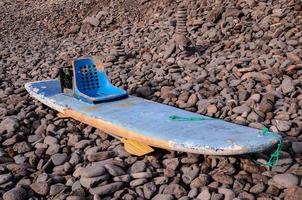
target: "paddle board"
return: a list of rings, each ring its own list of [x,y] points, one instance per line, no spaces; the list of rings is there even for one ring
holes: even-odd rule
[[[124,138],[129,138],[149,145],[155,147],[171,150],[210,155],[232,155],[249,153],[262,151],[278,142],[281,138],[279,134],[274,134],[262,135],[260,130],[228,122],[218,119],[211,118],[177,108],[132,96],[123,99],[95,104],[82,101],[70,96],[61,93],[61,86],[59,80],[48,80],[43,81],[27,83],[25,87],[32,97],[53,109],[67,116],[89,125],[100,129],[108,133]],[[192,118],[193,119],[203,117],[205,120],[173,120],[173,116],[177,116],[186,119]]]

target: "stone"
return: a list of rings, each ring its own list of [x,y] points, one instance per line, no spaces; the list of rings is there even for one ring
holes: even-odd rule
[[[302,152],[302,142],[293,142],[292,144],[292,148],[295,153],[297,154],[301,154]]]
[[[45,196],[49,193],[49,186],[47,182],[46,181],[42,181],[40,182],[36,182],[31,184],[30,187],[34,192],[40,195]]]
[[[65,199],[68,200],[85,200],[85,197],[79,196],[69,196]]]
[[[106,185],[100,186],[93,188],[89,189],[89,192],[94,195],[98,195],[103,196],[111,194],[117,191],[118,190],[119,190],[125,185],[121,182],[114,182],[116,183],[111,183]]]
[[[295,90],[295,86],[293,80],[291,78],[287,77],[285,78],[284,78],[282,82],[281,87],[283,93],[286,94],[293,92]]]
[[[82,149],[88,146],[91,142],[90,140],[82,140],[74,144],[74,147],[77,149]]]
[[[218,110],[216,106],[217,105],[211,104],[213,105],[209,105],[207,108],[207,113],[210,114],[215,114]]]
[[[146,167],[146,165],[144,161],[136,161],[135,164],[134,162],[130,168],[130,173],[136,173],[145,171]]]
[[[177,199],[187,194],[186,190],[181,186],[179,184],[175,184],[174,183],[170,184],[164,189],[163,194],[169,194],[174,195]]]
[[[177,166],[178,168],[179,163],[179,159],[177,158],[173,158],[171,159],[167,159],[163,160],[163,164],[165,168],[170,168],[168,169],[176,170]]]
[[[161,88],[161,92],[160,93],[162,98],[165,99],[174,97],[174,96],[171,91],[172,91],[173,88],[169,86],[164,86]]]
[[[105,168],[108,172],[109,174],[115,177],[116,176],[120,176],[125,174],[125,172],[121,167],[111,164],[107,164],[106,163]]]
[[[58,184],[51,185],[50,188],[49,194],[53,196],[54,196],[64,191],[64,189],[65,191],[67,187],[63,184],[61,183],[56,183]]]
[[[255,200],[255,197],[251,194],[247,192],[241,192],[240,194],[239,192],[238,198],[241,199],[251,200]]]
[[[199,190],[196,188],[194,188],[190,190],[188,194],[188,197],[191,198],[195,198],[198,194]]]
[[[12,137],[5,140],[2,144],[5,146],[11,146],[18,142],[20,142],[24,140],[25,139],[22,135],[16,134],[18,135],[15,135]]]
[[[44,144],[46,144],[50,146],[54,144],[57,144],[58,143],[58,139],[54,137],[50,136],[46,136],[44,139]]]
[[[9,181],[13,178],[12,174],[10,173],[6,173],[8,174],[1,174],[0,177],[0,185]]]
[[[53,155],[59,152],[60,150],[60,145],[58,144],[54,144],[50,145],[46,151],[46,154],[49,155]]]
[[[144,178],[141,178],[133,180],[129,183],[130,186],[134,188],[135,187],[142,185],[148,181],[148,180]]]
[[[269,185],[269,186],[266,191],[266,193],[276,196],[278,196],[280,192],[280,190],[276,187],[272,185]]]
[[[247,106],[243,105],[241,106],[234,107],[232,111],[235,113],[239,114],[246,113],[244,112],[249,113],[251,110],[251,108]]]
[[[147,178],[151,178],[153,176],[152,173],[148,172],[137,172],[139,173],[135,173],[131,174],[132,177],[136,179]]]
[[[173,196],[169,194],[158,194],[151,199],[153,200],[174,200]]]
[[[285,152],[281,151],[279,160],[277,162],[272,168],[272,171],[276,172],[280,172],[283,173],[290,167],[293,162],[293,160],[289,154]]]
[[[78,164],[81,160],[80,156],[76,153],[72,153],[70,158],[69,163],[74,166]]]
[[[66,35],[71,34],[75,34],[79,32],[80,28],[80,26],[78,25],[72,25],[72,27],[71,25],[67,31],[66,30]]]
[[[197,195],[196,199],[201,200],[210,200],[211,199],[211,195],[208,188],[206,187],[207,188],[202,188],[202,190],[198,196]]]
[[[26,200],[27,198],[27,194],[26,190],[21,187],[16,187],[8,191],[3,194],[3,200]]]
[[[175,43],[176,46],[179,47],[182,51],[189,46],[191,42],[184,34],[180,33],[175,33],[172,38]]]
[[[14,151],[15,151],[21,154],[21,153],[25,153],[31,150],[31,145],[24,141],[22,142],[16,143],[13,147]]]
[[[47,181],[49,177],[47,173],[43,173],[39,174],[39,175],[36,180],[36,182],[46,182]]]
[[[99,18],[95,17],[86,17],[83,21],[83,23],[89,23],[91,25],[96,27],[97,26],[101,23],[100,22]]]
[[[228,185],[232,185],[234,180],[233,177],[223,174],[214,174],[216,175],[212,175],[212,178],[216,181],[220,183]]]
[[[196,178],[199,172],[199,168],[195,165],[193,165],[189,167],[184,167],[181,169],[183,173],[182,178],[182,179],[185,184],[189,184],[194,180],[192,179]]]
[[[223,200],[224,199],[224,195],[222,194],[213,192],[211,195],[211,200]]]
[[[273,109],[273,104],[271,102],[263,101],[259,104],[258,110],[259,108],[259,112],[260,111],[264,113],[271,112]]]
[[[225,200],[230,200],[234,199],[236,195],[235,195],[234,191],[230,189],[224,188],[219,187],[218,190],[218,192],[224,195]]]
[[[80,172],[81,176],[84,177],[90,178],[93,177],[101,176],[105,174],[106,172],[105,168],[103,166],[95,165],[93,166],[89,166],[81,169]]]
[[[288,200],[301,200],[302,198],[302,188],[297,186],[292,186],[288,188],[285,194],[285,198],[283,199]]]
[[[199,188],[208,184],[209,183],[209,179],[210,179],[208,175],[204,174],[200,174],[198,177],[193,180],[190,184],[190,188]]]
[[[158,185],[166,184],[168,182],[168,178],[164,176],[159,176],[161,177],[156,177],[153,179],[155,184]]]
[[[289,131],[292,125],[292,123],[287,121],[280,120],[276,120],[276,125],[279,131],[284,132],[288,131],[288,129]]]
[[[65,172],[70,173],[73,168],[71,164],[69,162],[65,162],[63,166]]]
[[[152,93],[152,91],[150,87],[148,86],[143,86],[136,89],[136,94],[140,97],[146,98],[150,96]]]
[[[67,160],[67,155],[64,153],[57,153],[53,155],[52,154],[51,159],[54,165],[56,165],[56,166],[64,164]]]
[[[263,118],[262,118],[256,113],[252,111],[248,116],[247,119],[252,122],[259,122],[263,121]]]
[[[68,145],[71,146],[75,146],[76,143],[77,145],[78,141],[79,143],[80,137],[79,135],[72,135],[74,134],[68,136]]]
[[[18,129],[20,125],[19,124],[19,120],[18,122],[17,118],[13,117],[7,117],[3,119],[0,124],[0,135],[4,133],[5,132],[9,132],[7,133],[13,132],[17,130],[17,127]]]
[[[250,192],[254,194],[258,194],[263,192],[266,188],[263,182],[259,182],[261,183],[258,183],[252,187],[250,188]]]
[[[81,185],[86,188],[91,188],[95,186],[102,181],[104,181],[109,180],[110,176],[107,174],[103,174],[105,175],[88,178],[86,177],[81,177],[80,180]]]
[[[113,151],[104,151],[102,152],[98,152],[89,154],[87,157],[87,159],[91,162],[93,162],[105,160],[109,158],[111,158],[115,156],[115,152]]]
[[[297,176],[287,173],[283,174],[276,174],[273,178],[274,185],[278,187],[279,188],[288,188],[292,186],[295,186],[299,184],[299,180]]]
[[[172,44],[167,45],[164,53],[163,54],[163,58],[164,60],[168,59],[171,55],[171,54],[175,52],[176,47],[175,43],[170,43]]]
[[[144,184],[143,187],[144,196],[146,199],[150,199],[155,195],[157,190],[156,186],[154,182],[151,182]]]
[[[127,183],[131,181],[131,176],[127,174],[124,175],[120,176],[117,176],[112,179],[114,180],[112,181],[119,182],[127,182]]]

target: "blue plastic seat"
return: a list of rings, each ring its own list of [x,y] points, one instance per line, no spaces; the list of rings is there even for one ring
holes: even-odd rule
[[[103,68],[96,65],[95,61],[90,58],[81,58],[74,61],[73,60],[74,76],[75,83],[74,86],[74,96],[77,98],[87,102],[95,103],[114,100],[123,98],[127,97],[127,92],[124,90],[114,86],[111,84]]]

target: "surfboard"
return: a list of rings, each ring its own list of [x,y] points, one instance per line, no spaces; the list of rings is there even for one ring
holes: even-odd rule
[[[212,118],[187,111],[163,104],[158,103],[132,96],[122,99],[94,104],[82,101],[71,96],[66,95],[61,92],[60,80],[47,80],[28,83],[24,86],[30,95],[39,101],[62,114],[111,134],[124,138],[132,139],[151,146],[165,149],[193,153],[211,155],[234,155],[250,153],[262,151],[277,143],[281,138],[279,134],[261,134],[261,130],[232,123],[223,120]],[[202,119],[200,120],[185,120],[187,119]]]

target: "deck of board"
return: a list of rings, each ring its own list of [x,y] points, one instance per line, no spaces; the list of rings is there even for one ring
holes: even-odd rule
[[[241,154],[261,151],[275,144],[281,137],[277,134],[270,134],[266,136],[259,135],[260,130],[235,124],[218,119],[214,119],[198,121],[173,121],[168,118],[173,115],[185,117],[200,117],[201,115],[158,103],[131,96],[125,99],[110,102],[95,104],[90,104],[65,95],[60,92],[60,85],[58,80],[49,80],[47,81],[35,82],[26,84],[26,88],[31,95],[48,106],[60,112],[68,110],[72,110],[80,114],[96,120],[101,123],[106,122],[112,126],[117,127],[147,138],[149,145],[174,150],[196,153],[216,155],[228,155]],[[157,141],[165,141],[167,145],[156,144]],[[113,133],[123,137],[123,133],[121,131]]]

